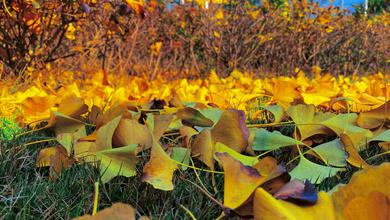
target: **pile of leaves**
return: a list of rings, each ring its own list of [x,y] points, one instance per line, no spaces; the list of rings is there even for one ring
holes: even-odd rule
[[[229,78],[221,79],[212,73],[208,79],[191,81],[183,80],[166,83],[162,80],[147,82],[141,78],[117,78],[118,85],[114,85],[109,75],[102,72],[95,74],[94,78],[77,81],[75,73],[65,73],[73,76],[60,82],[52,79],[37,78],[34,84],[19,85],[25,89],[12,94],[12,87],[3,86],[2,106],[14,104],[8,111],[13,114],[23,113],[18,116],[22,124],[27,122],[39,129],[51,129],[58,144],[42,149],[37,156],[36,167],[50,167],[50,176],[54,181],[63,170],[78,164],[88,163],[99,169],[101,182],[106,183],[116,176],[130,177],[140,175],[142,180],[157,189],[169,191],[174,189],[173,176],[187,169],[224,176],[224,203],[214,199],[224,210],[224,215],[270,219],[277,215],[289,219],[306,218],[310,219],[325,215],[327,219],[351,219],[361,216],[361,212],[378,214],[378,219],[385,219],[390,194],[387,189],[389,165],[374,166],[360,156],[359,152],[376,144],[382,151],[377,157],[389,154],[390,132],[390,106],[387,76],[379,74],[362,78],[335,78],[328,74],[311,79],[300,73],[296,77],[283,77],[267,79],[254,79],[248,74],[234,71]],[[313,184],[319,184],[328,178],[336,176],[348,166],[364,170],[355,176],[347,186],[341,186],[331,194],[316,191]],[[275,152],[282,152],[292,159],[283,163],[275,158]],[[139,164],[140,156],[149,155],[145,165]],[[194,160],[201,162],[204,167],[195,166]],[[199,186],[201,191],[211,196],[206,189]],[[136,172],[139,165],[143,171]],[[67,80],[73,83],[67,85]]]

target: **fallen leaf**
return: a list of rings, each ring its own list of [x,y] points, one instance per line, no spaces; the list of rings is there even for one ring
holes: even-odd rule
[[[316,154],[320,155],[320,159],[324,160],[325,163],[332,166],[343,167],[344,167],[348,164],[346,162],[347,158],[347,154],[344,150],[344,146],[340,139],[337,138],[337,139],[324,143],[313,148],[313,150]]]
[[[173,147],[172,149],[171,158],[180,163],[187,165],[189,165],[190,159],[190,155],[191,153],[189,149],[188,148],[178,147]],[[188,168],[187,166],[183,166],[179,164],[178,166],[183,170],[187,170]]]
[[[174,172],[177,168],[177,163],[172,159],[168,155],[161,146],[156,140],[154,140],[151,152],[151,157],[143,169],[143,175],[142,180],[151,184],[154,188],[159,189],[166,191],[173,190],[174,187],[172,181]]]
[[[287,109],[287,113],[296,125],[299,131],[300,136],[300,140],[304,140],[315,135],[322,134],[327,135],[331,135],[333,132],[328,128],[320,123],[335,116],[333,113],[315,113],[315,105],[304,105],[300,104],[298,105],[291,106]]]
[[[132,144],[138,144],[140,147],[140,149],[147,149],[151,148],[153,139],[152,134],[147,126],[139,123],[139,122],[133,119],[124,119],[122,118],[119,123],[114,132],[112,138],[112,144],[115,146],[126,146]],[[161,131],[157,131],[158,136]]]
[[[85,215],[80,217],[74,218],[74,220],[135,220],[136,218],[136,210],[131,206],[127,204],[119,203],[115,203],[111,206],[112,207],[106,208],[98,212],[93,216],[89,215]],[[144,217],[140,217],[145,220],[149,218]]]
[[[296,140],[293,138],[284,135],[277,131],[270,132],[265,129],[261,128],[256,130],[252,148],[255,150],[260,151],[274,150],[282,147],[300,145],[306,145],[300,141]]]
[[[347,159],[348,163],[358,168],[365,168],[371,165],[368,164],[362,159],[352,141],[347,135],[343,134],[341,134],[340,137],[342,142],[343,142],[345,150],[348,154],[348,158]]]
[[[245,123],[245,115],[243,111],[236,110],[232,109],[227,109],[229,110],[224,111],[216,125],[211,129],[211,133],[212,139],[214,143],[219,142],[224,144],[237,152],[241,152],[245,150],[248,144],[249,131]]]
[[[183,124],[191,126],[210,127],[214,125],[213,121],[207,118],[199,111],[193,108],[187,107],[183,108],[182,108],[177,111],[176,116],[180,119],[181,119]]]
[[[298,205],[287,201],[279,200],[275,198],[270,194],[261,188],[257,188],[254,198],[253,210],[254,214],[254,219],[257,220],[263,219],[265,220],[278,219],[295,220],[299,219],[310,220],[321,219],[332,220],[336,220],[337,218],[331,198],[326,192],[318,192],[318,199],[315,205],[305,206]]]
[[[257,170],[251,167],[243,165],[242,163],[236,160],[227,153],[216,153],[216,155],[221,162],[225,172],[224,177],[224,205],[229,208],[232,209],[238,208],[240,206],[248,199],[258,186],[262,184],[266,180],[266,176],[260,175]]]
[[[390,119],[390,101],[387,101],[387,102],[379,107],[369,111],[360,113],[357,119],[357,123],[359,126],[363,128],[370,129],[376,128],[385,123],[386,119],[388,122]]]
[[[316,184],[320,183],[326,178],[333,176],[338,172],[342,170],[343,169],[338,168],[320,165],[312,162],[307,159],[302,155],[301,154],[299,164],[290,172],[290,174],[293,179],[297,179],[304,180],[308,179],[311,183]]]
[[[136,155],[138,145],[133,143],[132,145],[116,148],[99,151],[94,153],[94,155],[99,162],[100,162],[99,167],[102,182],[105,183],[109,181],[114,177],[119,176],[131,177],[136,175],[136,164],[138,163],[138,159]]]

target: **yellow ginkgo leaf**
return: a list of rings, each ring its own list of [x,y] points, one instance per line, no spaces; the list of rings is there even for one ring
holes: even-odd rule
[[[112,206],[96,213],[97,214],[92,216],[90,215],[86,215],[72,219],[75,220],[110,220],[108,219],[115,220],[136,220],[136,210],[131,206],[127,204],[119,203],[114,203]],[[145,220],[150,219],[146,217],[141,217],[140,219]]]
[[[254,215],[254,219],[259,220],[263,219],[266,220],[278,219],[293,220],[301,219],[302,220],[318,220],[316,219],[336,220],[337,218],[334,209],[333,203],[331,197],[327,193],[323,192],[318,193],[318,199],[316,204],[311,206],[302,206],[286,201],[276,199],[262,188],[258,188],[255,193],[254,200],[253,209]]]
[[[154,139],[151,153],[151,157],[147,164],[143,167],[143,175],[142,180],[151,184],[154,188],[163,190],[168,191],[173,190],[174,187],[172,182],[173,176],[174,171],[178,168],[177,163],[172,159],[168,155],[161,146],[155,139]]]
[[[365,112],[360,113],[357,119],[357,123],[360,127],[370,129],[376,128],[383,124],[387,121],[390,121],[390,101],[387,101],[386,103],[375,109]]]
[[[229,208],[234,209],[238,208],[240,206],[250,197],[257,187],[264,183],[267,178],[268,177],[260,175],[257,170],[251,167],[243,165],[242,163],[232,157],[227,153],[216,153],[216,155],[221,162],[225,173],[224,176],[224,205]]]

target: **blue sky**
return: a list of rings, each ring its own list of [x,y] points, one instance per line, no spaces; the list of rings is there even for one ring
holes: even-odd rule
[[[335,0],[332,2],[328,0],[316,0],[314,1],[319,2],[320,6],[327,6],[331,5],[336,6],[341,6],[342,2],[343,1],[344,1],[344,8],[350,10],[350,11],[354,11],[354,5],[359,5],[363,3],[364,1],[365,0]]]
[[[347,9],[351,11],[352,13],[354,10],[354,5],[358,5],[363,3],[365,1],[363,0],[327,0],[315,0],[313,1],[319,2],[320,6],[331,6],[329,5],[337,6],[341,6],[341,4],[343,4],[345,9]],[[168,8],[171,8],[172,6],[169,2],[168,4]],[[175,0],[178,2],[179,2],[179,0]]]

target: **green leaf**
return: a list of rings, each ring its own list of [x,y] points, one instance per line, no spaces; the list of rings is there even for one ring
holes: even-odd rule
[[[189,165],[190,157],[190,149],[181,147],[173,147],[172,150],[171,158],[176,161],[183,164]],[[188,167],[186,166],[181,166],[182,171],[183,170],[187,170]]]
[[[224,153],[228,153],[230,156],[239,161],[243,164],[247,166],[252,166],[257,163],[259,162],[259,161],[258,157],[249,156],[243,155],[232,149],[223,144],[224,143],[217,142],[215,145],[215,152]],[[218,158],[214,157],[219,163]]]
[[[221,116],[223,112],[221,109],[215,108],[205,108],[207,109],[203,109],[199,110],[205,117],[213,121],[214,125],[217,123]]]
[[[328,119],[320,123],[334,131],[337,135],[346,134],[352,141],[354,146],[356,146],[360,151],[359,147],[360,148],[365,144],[367,139],[369,139],[373,135],[371,131],[357,126],[356,124],[357,114],[355,113],[351,113],[347,114],[340,114],[334,117]]]
[[[345,151],[342,143],[339,139],[335,139],[335,140],[321,144],[314,148],[313,149],[316,153],[320,155],[325,161],[324,162],[330,165],[334,166],[343,167],[347,165],[346,158],[347,160],[347,155]]]
[[[390,129],[387,130],[381,133],[369,141],[372,142],[370,141],[375,141],[390,142]]]
[[[56,136],[57,141],[66,149],[68,157],[71,153],[73,144],[73,134],[71,133],[64,133]]]
[[[272,123],[279,123],[281,121],[284,114],[284,111],[282,107],[278,105],[272,105],[270,106],[266,106],[265,109],[272,113],[274,116],[274,122]]]
[[[290,174],[292,179],[296,178],[297,179],[305,180],[307,179],[314,184],[316,184],[320,183],[326,178],[333,176],[342,169],[340,168],[336,168],[325,166],[320,165],[312,162],[307,159],[304,156],[300,156],[300,161],[296,167],[288,174]]]
[[[72,133],[62,133],[57,135],[56,138],[59,143],[66,149],[68,156],[70,156],[72,152],[74,142],[81,138],[86,136],[86,131],[85,126],[81,126],[76,132]]]
[[[274,150],[283,147],[297,145],[306,145],[300,141],[296,140],[293,138],[284,135],[277,131],[270,132],[265,129],[261,128],[256,130],[252,148],[255,150],[259,151]]]

